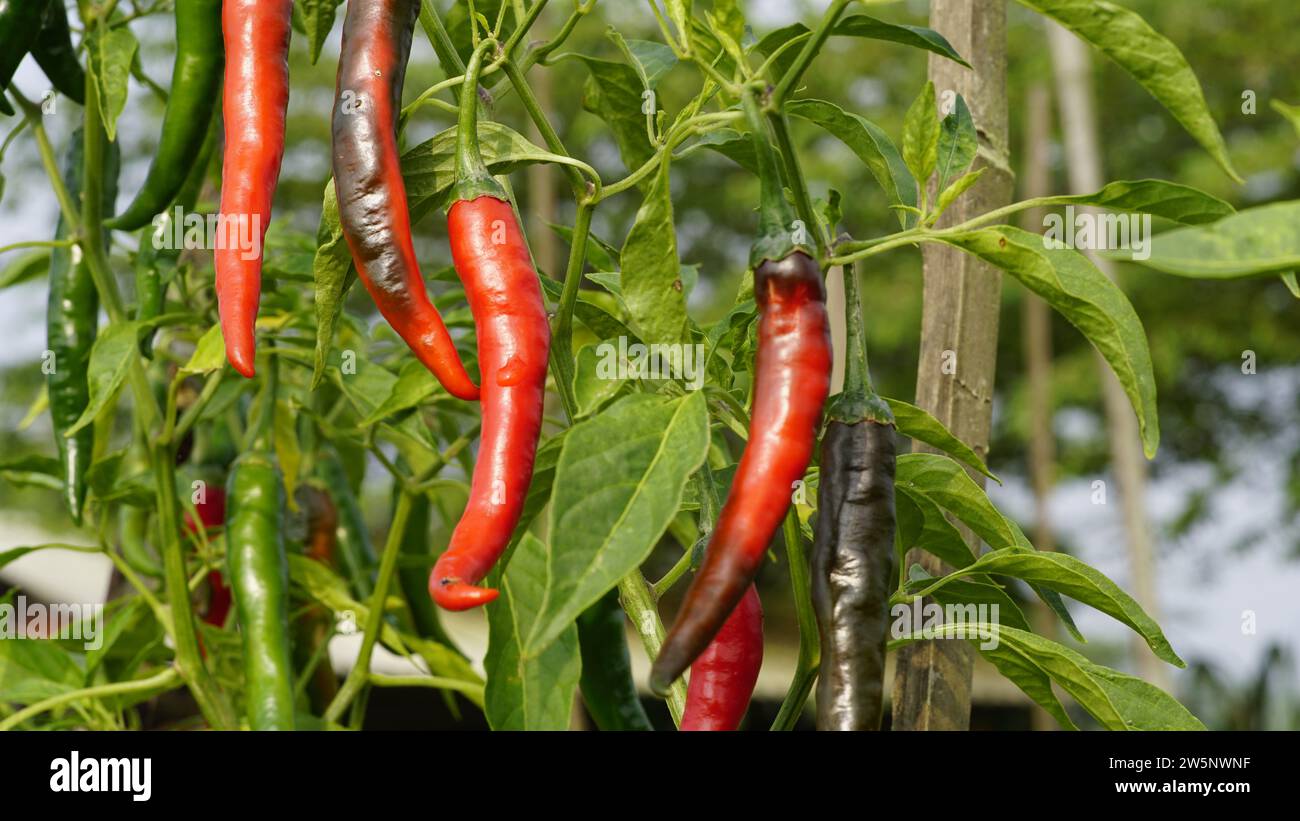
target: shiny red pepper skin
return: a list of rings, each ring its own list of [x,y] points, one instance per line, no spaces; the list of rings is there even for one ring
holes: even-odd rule
[[[510,204],[490,195],[453,203],[447,218],[454,265],[463,283],[475,321],[481,373],[482,434],[468,505],[453,533],[447,551],[439,558],[430,577],[430,593],[439,605],[450,610],[463,610],[493,601],[499,591],[473,586],[487,574],[506,547],[520,517],[531,478],[542,418],[550,336],[548,321],[538,279],[525,240]]]
[[[778,261],[764,260],[755,271],[755,295],[760,315],[749,439],[703,561],[651,670],[651,689],[662,694],[707,646],[754,578],[770,542],[791,504],[793,483],[802,479],[815,445],[821,414],[829,389],[832,355],[823,281],[815,261],[799,250]]]
[[[474,401],[480,394],[462,365],[454,343],[439,314],[428,298],[413,244],[404,183],[401,174],[396,129],[406,66],[420,4],[419,0],[350,0],[345,18],[332,123],[333,167],[341,226],[360,278],[386,320],[452,396]]]
[[[254,376],[255,326],[260,296],[263,238],[268,227],[284,149],[285,115],[289,95],[288,60],[292,0],[225,0],[222,10],[222,25],[226,56],[223,107],[225,136],[220,213],[228,220],[215,252],[216,287],[222,331],[229,361],[241,375]],[[255,248],[240,247],[242,243],[228,241],[227,233],[253,239]]]
[[[763,614],[756,588],[751,584],[737,605],[708,646],[692,665],[685,706],[680,729],[684,731],[733,731],[738,729],[747,709],[758,678],[763,652]]]

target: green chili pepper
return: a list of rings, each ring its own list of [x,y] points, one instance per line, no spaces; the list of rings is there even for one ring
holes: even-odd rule
[[[97,329],[98,295],[89,269],[84,260],[73,263],[74,247],[56,247],[51,251],[47,313],[47,350],[53,355],[46,368],[49,401],[55,439],[61,461],[65,500],[74,523],[80,524],[86,489],[86,472],[90,465],[94,443],[94,425],[87,425],[70,437],[64,436],[85,411],[89,401],[87,368]],[[79,127],[73,134],[65,156],[64,181],[74,202],[80,199],[83,180],[83,135]],[[116,195],[119,154],[116,144],[105,143],[102,202],[111,204]],[[60,241],[68,236],[67,228],[61,216],[54,236]]]
[[[18,66],[32,45],[34,36],[42,22],[42,16],[46,9],[42,3],[25,0],[18,2],[0,2],[0,113],[11,116],[15,112],[2,93],[7,89]]]
[[[178,243],[168,241],[169,236],[183,231],[172,224],[173,215],[167,213],[165,221],[155,223],[154,229],[142,233],[134,267],[137,308],[135,320],[148,320],[159,316],[163,311],[166,288],[163,273],[174,269],[182,251]],[[214,123],[209,129],[197,159],[175,200],[175,204],[186,214],[195,207],[217,142],[218,129]],[[140,350],[145,357],[152,358],[152,347],[156,329],[151,328],[141,333]]]
[[[145,225],[175,200],[198,159],[216,109],[223,74],[224,51],[220,0],[177,0],[175,7],[176,33],[176,54],[173,70],[173,80],[157,149],[142,188],[124,212],[105,223],[109,227],[122,230],[135,230]]]
[[[118,512],[119,535],[123,557],[129,567],[139,574],[155,578],[161,578],[163,574],[161,562],[148,548],[149,520],[149,510],[129,505],[122,505]]]
[[[372,575],[376,565],[375,556],[360,507],[341,462],[334,453],[326,453],[317,461],[316,474],[333,501],[337,513],[336,534],[336,561],[352,588],[354,594],[367,601],[373,590]]]
[[[583,699],[598,728],[603,731],[647,731],[653,728],[641,702],[633,678],[625,631],[625,617],[615,588],[581,614],[577,623],[582,665],[580,684]]]
[[[32,54],[41,68],[56,90],[80,104],[84,104],[85,73],[77,57],[77,50],[73,44],[63,0],[49,0],[40,29],[32,48]],[[32,1],[32,5],[40,6],[38,2]]]
[[[283,535],[284,493],[280,473],[268,455],[255,451],[239,458],[233,467],[228,482],[228,504],[226,536],[229,573],[235,597],[244,656],[246,708],[250,727],[255,730],[294,730],[293,670],[288,621],[288,574]]]

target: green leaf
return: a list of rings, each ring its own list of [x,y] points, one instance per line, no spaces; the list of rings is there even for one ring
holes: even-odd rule
[[[70,437],[93,421],[115,397],[124,380],[137,348],[138,334],[141,324],[137,322],[123,322],[110,325],[106,331],[98,336],[91,351],[88,369],[89,402],[82,414],[74,424],[64,433],[64,437]],[[67,363],[56,363],[56,367],[64,367]]]
[[[738,43],[744,39],[746,23],[744,14],[739,0],[714,0],[712,17],[719,31]]]
[[[626,379],[617,378],[616,372],[608,374],[609,350],[617,351],[618,341],[614,339],[583,347],[576,357],[574,381],[574,394],[578,404],[577,413],[579,418],[590,415],[619,393],[626,383]]]
[[[1157,657],[1181,668],[1186,666],[1174,651],[1158,625],[1144,612],[1139,604],[1102,573],[1074,557],[1058,552],[1030,552],[1014,546],[985,554],[962,571],[1010,576],[1054,590],[1111,616],[1141,635]]]
[[[677,63],[677,58],[669,47],[658,42],[632,39],[624,42],[629,54],[642,77],[646,88],[656,89],[660,81]]]
[[[307,36],[311,62],[314,66],[319,58],[323,44],[329,37],[336,15],[336,8],[340,0],[296,0],[300,9],[304,32]]]
[[[50,262],[50,248],[41,248],[20,256],[0,270],[0,289],[23,283],[47,274]]]
[[[1207,226],[1182,228],[1160,234],[1152,239],[1149,259],[1133,258],[1133,262],[1167,273],[1197,278],[1226,279],[1287,272],[1300,266],[1300,201],[1286,201],[1247,209]]]
[[[893,24],[864,15],[853,15],[843,19],[831,30],[834,35],[849,36],[893,42],[928,51],[940,55],[968,68],[972,67],[954,49],[946,39],[936,31],[925,27]]]
[[[1011,226],[995,226],[946,237],[942,240],[1001,268],[1045,300],[1084,334],[1103,356],[1120,381],[1137,415],[1145,452],[1148,458],[1154,457],[1159,440],[1155,381],[1147,342],[1141,322],[1125,295],[1113,282],[1082,255],[1074,251],[1044,248],[1044,238]]]
[[[892,141],[882,129],[860,116],[847,112],[831,103],[813,99],[801,99],[787,103],[786,110],[788,114],[814,122],[845,144],[866,165],[885,193],[890,205],[918,206],[917,182]],[[915,222],[915,217],[900,210],[899,217],[905,229]]]
[[[588,68],[590,75],[584,87],[582,103],[584,109],[600,118],[610,127],[624,164],[629,171],[639,168],[655,154],[647,132],[646,114],[642,111],[644,90],[640,76],[633,68],[625,64],[583,56],[577,56]]]
[[[138,48],[138,42],[128,26],[123,25],[105,31],[102,26],[96,27],[95,33],[91,39],[89,67],[98,92],[99,112],[108,140],[115,141],[117,119],[124,109],[127,97],[131,66]]]
[[[389,394],[358,423],[358,427],[369,427],[400,412],[416,407],[426,399],[438,392],[440,385],[431,373],[419,360],[407,359],[403,364]]]
[[[947,457],[929,453],[913,453],[899,456],[896,465],[896,489],[914,496],[923,496],[956,517],[986,543],[998,547],[1014,547],[1028,551],[1035,550],[1019,527],[996,509],[985,493],[958,463]],[[1085,641],[1058,593],[1035,583],[1029,583],[1035,593],[1053,612],[1072,635],[1080,641]],[[930,528],[929,515],[925,524]]]
[[[273,427],[273,445],[277,461],[281,470],[287,502],[291,510],[298,510],[295,493],[298,483],[302,461],[301,449],[297,432],[297,417],[287,399],[277,399],[274,406]]]
[[[998,624],[1032,632],[1032,628],[1020,607],[1003,588],[980,575],[969,578],[954,579],[932,593],[930,597],[942,605],[976,605],[997,606],[996,619]],[[937,580],[919,565],[913,565],[909,571],[909,585],[927,586]]]
[[[67,543],[58,542],[10,548],[0,552],[0,568],[31,553],[43,550],[52,549],[71,550],[81,552],[98,552],[81,545],[75,545]]]
[[[1300,300],[1300,283],[1297,282],[1296,271],[1290,271],[1281,275],[1281,279],[1293,296]]]
[[[934,212],[935,219],[940,215],[958,198],[976,183],[987,169],[980,168],[959,178],[946,188],[942,190],[937,200]]]
[[[193,353],[188,361],[179,371],[184,374],[202,374],[221,369],[226,364],[226,355],[224,341],[221,331],[220,325],[212,325],[199,340]]]
[[[313,263],[315,290],[314,304],[317,326],[311,387],[314,391],[323,377],[326,363],[343,305],[343,299],[350,284],[356,280],[350,250],[344,238],[339,221],[335,184],[332,178],[326,185],[323,197],[323,207],[317,235],[317,247]]]
[[[295,588],[336,615],[347,614],[358,625],[366,624],[369,613],[369,606],[352,598],[348,582],[323,563],[303,555],[291,553],[287,557],[290,579]],[[468,662],[452,649],[434,641],[400,633],[385,621],[381,629],[380,637],[385,645],[398,651],[413,650],[426,662],[432,675],[474,683],[481,681]],[[385,604],[385,611],[403,606],[400,598],[390,597]],[[467,694],[471,701],[482,707],[483,699],[473,694]]]
[[[928,80],[926,85],[909,109],[905,118],[902,158],[923,192],[937,164],[940,126],[937,111],[934,83]]]
[[[702,465],[709,446],[708,413],[703,393],[698,391],[670,400],[647,394],[632,395],[569,430],[557,466],[550,513],[550,549],[546,556],[543,596],[536,621],[525,642],[527,656],[536,656],[576,621],[578,615],[644,562],[678,510],[688,478]]]
[[[1225,201],[1192,187],[1156,179],[1111,182],[1097,192],[1089,194],[1052,196],[1027,201],[1036,206],[1073,205],[1090,205],[1109,210],[1148,214],[1186,224],[1197,224],[1214,222],[1235,213],[1233,207]]]
[[[1300,106],[1291,105],[1279,100],[1272,100],[1270,104],[1273,109],[1285,117],[1295,129],[1298,135],[1300,135]]]
[[[620,255],[620,270],[627,273],[622,282],[625,300],[629,309],[633,326],[644,343],[680,344],[686,327],[686,312],[671,201],[669,165],[665,160],[652,178]]]
[[[670,18],[676,27],[681,46],[684,50],[689,51],[689,37],[691,29],[690,23],[693,0],[664,0],[664,4]]]
[[[943,119],[940,125],[937,153],[937,167],[939,175],[938,191],[943,192],[947,190],[948,183],[964,173],[975,159],[978,148],[978,139],[972,117],[962,95],[957,93],[953,110]]]
[[[400,159],[413,223],[440,206],[455,180],[456,145],[457,135],[454,127],[438,133],[428,140],[404,152]],[[477,132],[480,149],[484,160],[492,174],[508,174],[527,165],[554,162],[555,156],[506,126],[480,118]]]
[[[900,400],[885,398],[895,418],[895,424],[899,432],[915,440],[931,446],[970,466],[994,481],[1001,482],[987,467],[985,463],[976,452],[959,439],[941,422],[923,409]]]
[[[20,640],[5,638],[0,640],[0,701],[16,704],[28,704],[80,688],[84,675],[72,654],[57,641],[35,640]]]
[[[24,486],[41,487],[54,490],[63,490],[61,462],[57,458],[41,456],[33,454],[6,458],[0,461],[0,477],[16,486]]]
[[[505,570],[501,586],[502,595],[488,606],[489,644],[484,664],[487,674],[484,711],[493,730],[563,730],[569,727],[574,693],[580,677],[581,665],[576,626],[571,621],[541,653],[526,653],[524,637],[535,630],[545,602],[548,555],[546,546],[530,533],[525,533]]]
[[[957,529],[947,519],[938,505],[927,496],[901,483],[896,489],[896,522],[895,541],[899,567],[904,566],[904,557],[909,549],[920,548],[936,556],[949,565],[959,569],[974,563],[975,557]]]
[[[1238,182],[1243,182],[1232,165],[1222,136],[1209,111],[1199,82],[1183,55],[1174,43],[1156,31],[1137,13],[1105,0],[1018,0],[1025,6],[1055,20],[1109,57],[1127,72],[1167,109],[1192,137],[1209,153],[1228,175]]]
[[[969,68],[969,64],[961,58],[945,38],[933,30],[923,27],[891,24],[865,15],[854,15],[842,19],[832,30],[833,35],[848,36],[894,42],[938,54]],[[769,56],[791,39],[809,33],[810,29],[799,22],[774,31],[763,37],[755,47],[763,54]],[[778,79],[785,74],[798,52],[799,46],[788,48],[775,60],[773,66],[773,79]]]
[[[949,624],[935,628],[936,636],[950,638],[965,637],[1003,674],[1052,715],[1067,729],[1077,729],[1052,692],[1050,684],[1054,681],[1107,730],[1205,730],[1204,726],[1184,707],[1162,690],[1141,680],[1094,663],[1075,651],[1035,634],[1003,625],[981,624]],[[916,639],[909,637],[890,642],[890,649],[895,649]],[[970,637],[970,633],[996,635],[996,642]]]

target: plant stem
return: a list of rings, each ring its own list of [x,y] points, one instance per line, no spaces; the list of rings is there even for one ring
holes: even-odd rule
[[[579,201],[560,303],[558,307],[552,342],[551,366],[561,400],[571,425],[576,421],[577,403],[573,388],[573,380],[575,368],[572,346],[573,326],[573,315],[582,281],[586,250],[594,207],[587,201]]]
[[[772,96],[772,104],[779,108],[784,102],[793,88],[799,81],[829,37],[833,27],[851,0],[833,0],[817,29],[813,33],[812,38],[808,40],[774,90]]]
[[[641,640],[647,654],[652,660],[657,657],[664,641],[665,633],[651,590],[639,568],[620,580],[618,587],[620,603],[632,622]],[[671,687],[666,702],[675,723],[679,728],[685,705],[686,687],[686,677],[682,676]]]
[[[560,137],[544,112],[531,88],[528,84],[523,70],[512,60],[507,58],[503,64],[504,71],[530,118],[537,128],[548,148],[551,152],[566,157],[570,156]],[[587,183],[577,168],[565,164],[562,168],[573,190],[575,198],[581,200],[587,192]]]
[[[197,640],[194,623],[178,513],[174,467],[174,451],[168,446],[155,446],[149,450],[154,474],[160,547],[163,563],[165,589],[170,613],[177,664],[205,718],[214,729],[227,729],[237,726],[232,707],[216,688],[202,659]]]
[[[324,721],[337,723],[345,710],[366,685],[370,677],[370,664],[372,655],[384,618],[384,606],[413,504],[413,495],[404,488],[399,496],[381,559],[374,589],[368,604],[369,609],[363,640],[355,662],[344,683],[323,715]]]
[[[771,727],[774,732],[793,729],[805,705],[816,678],[820,662],[820,643],[818,627],[811,599],[811,582],[808,560],[795,511],[792,507],[787,514],[782,526],[796,610],[796,615],[799,631],[799,647],[795,673],[777,716]]]
[[[161,688],[169,689],[173,686],[182,683],[182,677],[175,668],[167,667],[151,677],[124,682],[112,683],[54,695],[22,709],[0,722],[0,732],[10,730],[28,719],[67,703],[84,699],[104,698],[112,696]]]
[[[799,216],[813,233],[819,257],[825,256],[831,243],[826,230],[816,215],[801,167],[792,142],[787,119],[783,110],[768,108],[766,113],[777,141],[779,150],[784,162],[788,183],[794,196],[795,206]]]

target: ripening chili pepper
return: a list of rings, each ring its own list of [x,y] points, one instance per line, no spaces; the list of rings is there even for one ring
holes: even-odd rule
[[[822,730],[878,730],[881,723],[887,636],[890,622],[889,603],[895,573],[894,507],[895,443],[891,410],[873,391],[867,371],[861,309],[853,267],[844,268],[847,327],[847,364],[844,390],[831,401],[828,412],[829,421],[822,441],[818,495],[818,512],[812,558],[812,597],[820,632],[821,663],[817,687],[817,729]]]
[[[198,515],[199,526],[195,522],[187,509],[184,515],[184,529],[189,534],[197,533],[201,524],[204,532],[220,528],[225,524],[226,518],[227,497],[225,489],[217,485],[209,485],[205,487],[203,494],[195,504],[195,509]],[[201,616],[205,623],[219,627],[224,625],[232,603],[232,592],[225,582],[220,570],[214,569],[208,572],[208,603]]]
[[[93,278],[84,257],[74,263],[74,247],[54,247],[50,256],[47,314],[47,349],[53,356],[45,369],[53,432],[60,459],[65,501],[74,523],[79,524],[87,488],[86,473],[90,466],[95,438],[94,425],[87,425],[69,437],[64,435],[79,419],[89,403],[88,365],[97,332],[99,301]],[[81,199],[83,181],[83,134],[79,127],[73,134],[65,156],[64,181],[74,203]],[[119,155],[116,143],[104,142],[103,204],[110,206],[116,195]],[[54,238],[67,239],[67,228],[60,215]]]
[[[294,729],[293,671],[288,622],[288,575],[283,534],[284,494],[279,471],[267,454],[255,451],[241,456],[234,464],[228,482],[229,515],[226,527],[227,556],[243,649],[245,678],[245,699],[249,725],[253,730]]]
[[[746,109],[754,126],[754,140],[760,165],[762,200],[760,233],[750,252],[759,321],[749,438],[701,565],[651,670],[651,689],[662,695],[709,643],[746,591],[758,569],[767,548],[791,504],[793,484],[802,478],[812,455],[824,401],[829,390],[832,355],[823,281],[817,263],[792,242],[793,217],[782,193],[774,156],[753,96],[745,94]]]
[[[494,600],[498,591],[474,586],[485,576],[508,545],[523,508],[532,475],[543,412],[550,334],[538,277],[517,219],[503,187],[493,179],[483,162],[477,142],[477,81],[486,47],[477,48],[467,67],[458,126],[457,179],[448,216],[448,229],[454,266],[463,284],[475,322],[482,383],[482,434],[468,504],[429,580],[430,592],[440,607],[461,611]]]
[[[3,94],[8,87],[17,68],[33,43],[33,38],[41,25],[46,7],[40,0],[4,0],[0,5],[0,113],[11,116],[15,112]]]
[[[617,590],[612,590],[579,616],[577,623],[579,644],[582,661],[580,687],[584,703],[596,726],[603,731],[649,731],[653,728],[640,700],[633,677],[625,630],[626,617],[620,604]]]
[[[49,0],[41,25],[32,48],[32,55],[55,89],[79,104],[84,103],[85,81],[85,72],[77,58],[77,51],[73,43],[63,0]],[[30,0],[35,6],[40,4],[35,0]]]
[[[367,2],[349,1],[344,24],[332,125],[333,166],[340,222],[359,276],[382,315],[451,395],[471,401],[480,394],[462,365],[451,336],[425,290],[413,244],[405,186],[401,176],[396,128],[406,67],[420,3],[416,0],[380,0]]]
[[[165,110],[160,138],[145,180],[139,192],[123,212],[105,223],[107,227],[130,231],[146,225],[174,201],[196,164],[203,162],[202,148],[215,113],[224,59],[222,36],[222,0],[177,0],[174,11],[176,50],[172,73],[172,83]]]
[[[684,731],[733,731],[738,729],[748,707],[757,681],[763,654],[763,614],[756,588],[751,584],[713,639],[692,665],[685,706],[680,729]]]
[[[293,0],[225,0],[222,7],[222,28],[226,59],[223,98],[225,144],[220,209],[224,227],[215,252],[216,286],[222,332],[229,361],[240,374],[251,378],[254,373],[255,327],[261,288],[262,244],[269,221],[284,150],[286,109],[289,95],[288,58]]]

